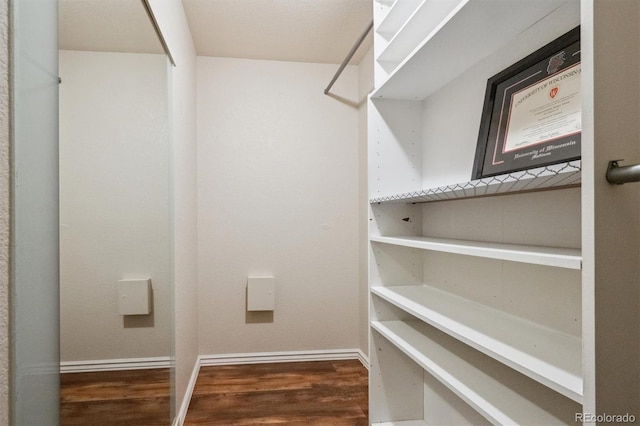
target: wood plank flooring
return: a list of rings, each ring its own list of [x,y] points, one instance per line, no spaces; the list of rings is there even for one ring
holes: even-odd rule
[[[147,369],[143,370],[110,371],[85,373],[61,373],[61,415],[60,422],[62,426],[115,426],[146,426],[167,425],[171,424],[170,413],[170,389],[168,369]]]
[[[368,425],[368,372],[358,360],[341,361],[323,361],[201,367],[184,425],[264,425],[268,424],[305,425]]]
[[[368,372],[358,360],[339,361],[297,362],[205,367],[201,367],[184,425],[264,425],[268,424],[305,425],[368,425]],[[167,369],[152,369],[91,373],[61,373],[61,426],[113,426],[153,426],[170,424],[169,374]]]

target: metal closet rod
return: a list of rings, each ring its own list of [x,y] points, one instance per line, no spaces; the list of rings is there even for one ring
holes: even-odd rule
[[[343,71],[346,66],[371,30],[373,26],[373,20],[365,30],[360,36],[351,49],[343,61],[327,87],[324,90],[324,94],[327,95],[332,87]]]
[[[175,67],[176,65],[163,34],[153,12],[148,0],[141,0],[147,14],[155,31],[160,43],[168,58],[171,64]]]

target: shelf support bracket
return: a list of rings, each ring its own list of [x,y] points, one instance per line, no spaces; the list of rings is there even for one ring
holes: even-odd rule
[[[624,160],[614,160],[609,162],[606,174],[607,181],[611,184],[621,185],[625,183],[636,182],[640,182],[640,164],[629,166],[620,166],[619,162]]]

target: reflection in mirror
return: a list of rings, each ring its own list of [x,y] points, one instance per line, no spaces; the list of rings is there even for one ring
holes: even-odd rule
[[[167,90],[167,59],[142,2],[127,0],[61,0],[59,8],[59,73],[61,80],[59,97],[60,167],[60,292],[61,424],[103,424],[154,425],[171,423],[170,361],[172,354],[173,309],[171,268],[170,209],[170,185]]]

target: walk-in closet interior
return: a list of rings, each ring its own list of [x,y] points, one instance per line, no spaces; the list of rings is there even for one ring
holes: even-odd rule
[[[10,172],[0,174],[1,234],[10,236],[1,248],[0,317],[4,339],[0,339],[0,423],[15,425],[81,424],[88,415],[94,424],[184,425],[200,372],[213,377],[230,365],[312,362],[363,382],[360,365],[368,369],[368,409],[353,408],[354,420],[380,426],[512,424],[526,425],[632,423],[640,420],[640,190],[635,165],[640,161],[640,2],[633,0],[44,0],[0,2],[0,70],[4,70],[0,114],[10,125],[0,127],[0,159]],[[225,392],[205,388],[197,401]],[[543,106],[522,112],[535,98]],[[126,416],[115,401],[133,407]],[[507,93],[525,93],[517,104]],[[198,412],[199,424],[206,424],[207,412]],[[348,395],[323,396],[330,403]],[[517,152],[512,163],[497,160]],[[543,67],[547,74],[522,74]],[[260,375],[254,386],[271,379]]]

